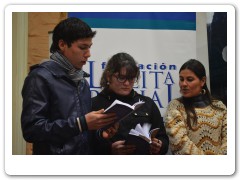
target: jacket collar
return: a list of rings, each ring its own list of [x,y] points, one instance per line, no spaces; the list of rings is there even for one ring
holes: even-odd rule
[[[210,100],[208,99],[206,95],[199,95],[199,96],[188,98],[186,98],[182,97],[184,102],[190,104],[194,105],[193,106],[193,107],[202,108],[207,106],[211,104]]]
[[[54,76],[59,77],[67,76],[67,73],[68,71],[62,67],[57,63],[51,60],[47,61],[39,65],[49,70]]]
[[[64,68],[54,61],[52,60],[48,60],[46,61],[45,61],[40,64],[35,65],[30,68],[31,71],[36,68],[39,67],[43,67],[50,71],[51,72],[53,76],[60,78],[64,76],[68,76],[68,70]],[[84,78],[89,77],[90,77],[90,74],[89,74],[84,71],[84,75],[83,76]]]

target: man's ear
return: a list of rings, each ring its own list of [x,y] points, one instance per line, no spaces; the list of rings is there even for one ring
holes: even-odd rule
[[[63,51],[66,45],[66,43],[61,39],[60,41],[59,39],[58,45],[60,50]]]

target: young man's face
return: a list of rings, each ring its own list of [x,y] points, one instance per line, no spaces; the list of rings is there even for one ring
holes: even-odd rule
[[[90,53],[90,49],[92,45],[92,38],[84,38],[86,39],[81,39],[74,41],[71,45],[71,47],[68,47],[68,46],[64,41],[60,40],[59,42],[59,46],[61,50],[62,53],[76,69],[82,69],[82,66],[86,64],[86,62],[91,55]]]

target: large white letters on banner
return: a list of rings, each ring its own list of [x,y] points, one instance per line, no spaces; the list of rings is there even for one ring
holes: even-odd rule
[[[184,62],[192,58],[196,58],[196,13],[110,13],[88,13],[69,13],[69,16],[78,17],[88,23],[93,29],[97,31],[97,35],[93,40],[93,45],[91,49],[91,56],[88,61],[88,62],[83,69],[91,75],[88,80],[90,85],[92,97],[93,97],[102,90],[99,86],[99,82],[103,71],[109,58],[116,53],[123,52],[129,53],[138,62],[141,73],[141,77],[138,83],[133,88],[139,93],[150,97],[154,100],[163,116],[169,101],[180,96],[178,84],[178,73],[179,69]]]

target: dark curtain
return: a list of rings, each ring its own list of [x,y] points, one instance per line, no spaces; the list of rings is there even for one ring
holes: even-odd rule
[[[227,42],[227,13],[225,12],[215,12],[213,16],[212,23],[208,24],[207,30],[208,34],[208,43],[209,59],[210,81],[211,94],[216,98],[221,99],[226,106],[227,104],[227,60],[226,56]]]

